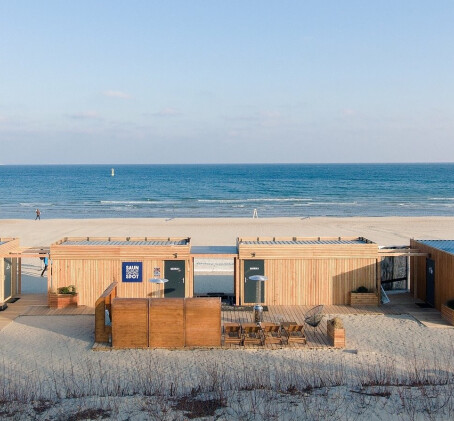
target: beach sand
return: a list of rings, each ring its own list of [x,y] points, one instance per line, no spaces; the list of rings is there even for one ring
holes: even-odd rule
[[[173,407],[182,396],[218,399],[221,392],[228,407],[218,409],[219,419],[360,419],[380,420],[408,419],[398,389],[393,384],[402,382],[409,385],[405,390],[408,405],[421,401],[422,387],[409,387],[417,379],[440,383],[453,381],[452,368],[454,329],[431,329],[422,325],[410,316],[351,315],[342,317],[347,333],[347,350],[274,349],[138,350],[92,351],[94,316],[20,316],[0,332],[1,378],[0,385],[36,393],[35,399],[28,398],[29,403],[21,407],[23,420],[28,413],[31,419],[67,419],[68,415],[87,408],[104,409],[115,419],[187,419],[185,413]],[[46,409],[42,414],[35,413],[43,400],[38,396],[49,396]],[[445,419],[440,411],[433,419]],[[447,390],[440,390],[437,396],[445,396]],[[448,393],[452,401],[452,382]],[[433,388],[423,393],[435,393]]]
[[[36,221],[32,220],[0,220],[0,237],[19,237],[22,246],[48,245],[64,237],[79,236],[98,236],[177,237],[191,237],[192,245],[235,245],[237,237],[258,236],[296,236],[300,237],[349,236],[362,236],[382,246],[401,245],[409,245],[409,239],[454,239],[454,217],[349,217],[343,218],[313,217],[307,218],[223,218],[161,219],[155,218],[143,219],[61,219]]]
[[[91,411],[99,415],[121,420],[164,419],[188,419],[188,413],[182,410],[183,404],[198,399],[211,399],[220,419],[311,419],[316,420],[331,419],[385,420],[426,419],[429,411],[432,419],[450,419],[454,414],[454,328],[436,329],[426,327],[409,315],[354,315],[342,316],[346,328],[347,346],[346,350],[264,349],[145,350],[92,351],[94,336],[94,315],[78,316],[20,316],[0,331],[0,417],[9,415],[13,419],[68,419],[71,413],[75,419],[96,419]],[[454,218],[331,218],[215,219],[115,219],[83,220],[0,220],[0,237],[19,237],[23,246],[45,246],[65,236],[190,236],[194,245],[233,245],[237,236],[363,236],[382,245],[408,245],[410,238],[454,239]],[[46,285],[39,283],[39,259],[28,259],[23,286],[27,292],[37,292]],[[215,414],[208,411],[206,419],[213,419]],[[85,412],[86,418],[74,416]]]

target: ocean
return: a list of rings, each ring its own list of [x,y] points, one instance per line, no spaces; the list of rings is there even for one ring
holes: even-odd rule
[[[0,166],[0,219],[34,219],[36,207],[40,209],[42,219],[63,218],[115,218],[152,217],[167,218],[190,217],[252,217],[256,208],[258,217],[367,216],[454,216],[454,163],[440,164],[262,164],[211,165],[82,165]],[[115,168],[115,176],[111,176],[111,167]]]

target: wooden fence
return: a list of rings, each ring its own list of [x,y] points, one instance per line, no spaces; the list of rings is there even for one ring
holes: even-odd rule
[[[106,325],[106,310],[108,310],[110,317],[112,314],[111,305],[112,301],[117,295],[117,282],[112,282],[108,287],[97,300],[95,306],[95,342],[108,342],[112,331],[111,325]]]
[[[193,347],[212,347],[221,346],[221,298],[118,298],[112,299],[112,348],[170,348]]]

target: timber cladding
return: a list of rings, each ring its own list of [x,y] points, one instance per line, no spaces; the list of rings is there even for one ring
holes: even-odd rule
[[[112,301],[112,347],[117,348],[171,348],[194,347],[212,347],[221,345],[221,302],[219,298],[166,298],[144,299],[129,299],[116,297]]]
[[[8,257],[9,253],[13,252],[19,248],[19,239],[15,238],[0,238],[0,257],[5,258],[3,257]]]
[[[416,248],[422,253],[427,253],[429,257],[434,263],[434,304],[435,308],[441,311],[441,306],[449,300],[454,299],[454,254],[450,252],[441,249],[444,243],[453,243],[447,240],[443,240],[435,241],[433,246],[424,243],[431,241],[416,240],[410,239],[410,248]],[[411,256],[410,262],[411,290],[416,297],[426,302],[426,257],[422,256]],[[441,246],[437,248],[437,242]]]
[[[153,348],[175,348],[184,347],[185,343],[184,307],[184,299],[178,298],[169,298],[165,299],[160,299],[150,300],[149,325],[149,346]]]
[[[105,237],[101,238],[80,237],[76,238],[66,238],[50,246],[51,276],[49,287],[53,289],[74,284],[79,295],[79,305],[95,306],[96,300],[107,287],[114,281],[118,282],[117,288],[119,296],[127,298],[149,298],[158,297],[164,288],[163,284],[157,284],[147,281],[153,278],[164,278],[165,261],[181,261],[185,262],[184,285],[184,296],[192,296],[193,292],[192,260],[190,256],[190,238],[123,238]],[[122,282],[122,266],[124,262],[139,262],[142,266],[142,277],[141,282]]]
[[[185,338],[186,346],[202,347],[221,346],[221,307],[219,298],[185,298]]]
[[[114,298],[112,301],[112,346],[115,348],[148,348],[148,314],[149,300],[145,298]]]
[[[117,295],[117,282],[113,282],[103,293],[96,301],[95,310],[95,342],[106,343],[108,342],[111,335],[112,331],[111,325],[106,325],[106,309],[108,312],[110,318],[113,311],[111,305],[112,301]]]
[[[21,259],[13,258],[9,257],[10,253],[17,251],[19,247],[19,239],[13,238],[0,238],[0,306],[6,300],[10,297],[20,293],[20,272],[18,272],[17,266]],[[11,281],[8,290],[6,290],[5,279],[5,258],[12,260],[11,261]]]
[[[360,286],[364,286],[372,290],[378,290],[380,281],[377,269],[378,261],[378,245],[360,237],[310,238],[299,238],[295,237],[281,238],[242,238],[238,239],[239,263],[239,276],[236,280],[241,299],[239,304],[254,304],[245,300],[245,283],[247,276],[245,268],[248,261],[264,260],[264,275],[268,278],[263,284],[264,292],[264,304],[277,305],[317,305],[321,304],[330,305],[336,304],[341,305],[350,303],[350,292]]]

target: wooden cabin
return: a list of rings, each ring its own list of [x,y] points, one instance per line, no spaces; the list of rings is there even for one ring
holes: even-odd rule
[[[271,305],[344,305],[349,304],[350,292],[362,285],[380,294],[380,278],[378,245],[362,237],[308,238],[290,237],[286,238],[268,237],[254,238],[238,238],[237,242],[239,265],[235,288],[240,297],[239,304],[244,305],[259,303]],[[254,281],[249,278],[254,275],[266,276],[266,281]]]
[[[142,298],[159,297],[176,298],[193,297],[193,280],[190,253],[190,238],[152,238],[148,237],[136,238],[129,237],[121,238],[106,237],[104,238],[84,237],[82,238],[65,238],[55,243],[50,246],[50,266],[49,289],[54,290],[64,286],[75,285],[79,296],[79,304],[94,307],[97,299],[112,282],[118,281],[118,295],[125,298]],[[168,283],[154,283],[159,279],[167,279]]]
[[[0,309],[5,309],[7,300],[20,293],[20,259],[10,256],[10,254],[16,251],[19,247],[19,239],[11,238],[0,238]]]
[[[410,249],[417,249],[422,253],[427,253],[427,256],[415,256],[410,258],[410,266],[411,290],[416,298],[420,299],[439,310],[441,310],[441,305],[454,298],[454,240],[416,240],[410,239]]]

